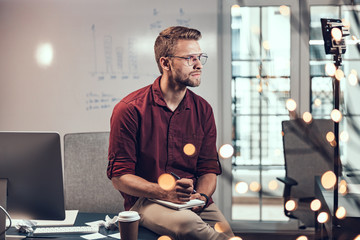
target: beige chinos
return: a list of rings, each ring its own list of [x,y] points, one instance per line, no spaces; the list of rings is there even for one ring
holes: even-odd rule
[[[196,213],[190,210],[175,210],[153,202],[145,198],[139,198],[131,209],[138,212],[141,216],[140,225],[145,227],[160,235],[165,235],[169,236],[174,240],[229,240],[234,235],[227,221],[221,212],[214,203],[211,204],[200,213]],[[222,229],[228,229],[224,233],[220,233],[214,230],[214,225],[217,223],[221,223]]]

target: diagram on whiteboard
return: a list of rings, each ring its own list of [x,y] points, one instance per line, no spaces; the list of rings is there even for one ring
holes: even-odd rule
[[[138,79],[139,77],[137,55],[135,45],[135,39],[131,38],[127,39],[126,49],[122,46],[118,46],[114,43],[112,35],[104,35],[101,39],[97,39],[96,32],[96,27],[94,23],[91,28],[92,33],[93,49],[93,68],[91,72],[90,71],[91,76],[95,78],[100,81],[108,79],[127,79],[129,78]],[[98,52],[103,53],[103,56],[99,56]],[[101,40],[100,44],[96,43]],[[102,49],[98,49],[100,45]]]
[[[171,13],[160,8],[147,9],[143,14],[142,20],[129,18],[128,21],[143,27],[129,27],[123,22],[106,23],[101,21],[97,21],[89,25],[89,49],[89,62],[91,67],[89,70],[90,80],[87,84],[88,91],[86,91],[86,110],[89,111],[112,108],[123,96],[119,97],[119,92],[130,92],[134,90],[135,86],[143,86],[152,82],[160,74],[154,57],[154,43],[159,32],[169,26],[181,25],[188,27],[191,25],[191,19],[186,13],[183,7],[179,7],[175,12]]]

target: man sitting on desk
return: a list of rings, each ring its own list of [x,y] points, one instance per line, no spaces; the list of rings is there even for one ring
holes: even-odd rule
[[[207,55],[201,51],[198,41],[201,37],[201,33],[195,29],[177,26],[165,29],[160,33],[155,42],[155,56],[161,75],[151,84],[128,95],[115,106],[111,119],[111,125],[109,151],[109,161],[107,173],[115,188],[121,192],[124,198],[125,209],[139,212],[141,217],[140,224],[145,227],[161,235],[167,235],[175,239],[199,239],[203,240],[218,239],[229,239],[233,234],[226,220],[211,198],[216,188],[217,175],[221,173],[221,169],[216,148],[216,128],[212,108],[205,100],[191,91],[187,87],[196,87],[200,85],[202,69],[207,59]],[[146,198],[154,198],[179,203],[187,202],[191,199],[200,199],[206,202],[205,207],[195,207],[190,210],[177,211],[150,201]],[[157,180],[162,173],[174,173],[181,178],[176,181],[176,186],[171,190],[165,190],[158,185]],[[183,151],[185,144],[190,144],[195,147],[195,152],[187,155]],[[226,228],[225,233],[219,233],[212,228],[217,222]]]

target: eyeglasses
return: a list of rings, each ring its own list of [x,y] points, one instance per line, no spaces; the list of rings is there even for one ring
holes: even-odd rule
[[[202,65],[203,65],[207,62],[207,58],[208,58],[207,54],[203,53],[197,56],[190,56],[186,57],[178,56],[173,56],[171,55],[167,57],[170,57],[179,58],[187,60],[188,65],[191,66],[195,65],[197,60],[199,60]]]

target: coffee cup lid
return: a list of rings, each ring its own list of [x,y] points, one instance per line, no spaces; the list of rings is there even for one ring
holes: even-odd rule
[[[136,221],[140,219],[140,217],[138,213],[139,212],[133,211],[122,211],[124,212],[120,212],[118,216],[118,220],[124,222],[129,222]]]

